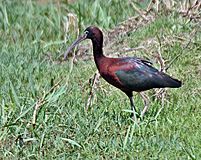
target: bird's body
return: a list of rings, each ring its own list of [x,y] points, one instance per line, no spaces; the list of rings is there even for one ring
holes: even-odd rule
[[[153,68],[149,62],[138,58],[133,57],[119,58],[110,58],[103,56],[96,65],[99,70],[100,74],[107,82],[120,89],[129,96],[133,91],[139,92],[147,90],[154,88],[159,88],[170,87],[175,88],[180,86],[181,82],[177,80],[172,78],[166,74],[157,70],[157,69]]]
[[[164,73],[157,70],[156,68],[152,67],[150,62],[136,57],[114,58],[106,57],[103,53],[103,36],[101,31],[96,27],[91,26],[86,29],[84,35],[79,38],[72,45],[68,50],[69,51],[78,43],[85,39],[91,39],[93,46],[93,53],[95,62],[100,74],[107,82],[123,91],[129,98],[130,100],[132,110],[136,111],[132,98],[132,92],[134,91],[139,92],[147,90],[154,88],[163,88],[168,87],[173,88],[177,88],[181,86],[181,82],[175,79]]]

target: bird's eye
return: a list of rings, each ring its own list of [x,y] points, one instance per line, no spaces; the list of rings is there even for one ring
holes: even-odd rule
[[[87,34],[90,32],[88,31],[83,32],[86,34]]]

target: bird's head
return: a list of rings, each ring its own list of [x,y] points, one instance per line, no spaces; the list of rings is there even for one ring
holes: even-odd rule
[[[73,44],[69,47],[64,55],[64,60],[65,60],[69,52],[78,44],[82,41],[86,39],[91,39],[93,41],[100,41],[101,44],[103,40],[103,36],[101,31],[98,27],[92,26],[88,27],[85,30],[83,35],[79,36],[77,40],[73,42]]]
[[[85,34],[87,39],[91,39],[92,40],[97,39],[103,37],[102,33],[100,29],[94,26],[89,26],[91,27],[86,28],[84,32],[84,34]]]

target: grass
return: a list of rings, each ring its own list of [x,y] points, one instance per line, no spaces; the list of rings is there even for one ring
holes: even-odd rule
[[[200,123],[201,105],[200,86],[201,66],[200,62],[201,42],[201,35],[199,30],[188,48],[183,49],[181,56],[176,60],[167,72],[182,80],[184,84],[180,89],[168,89],[168,95],[165,100],[165,106],[157,117],[157,113],[161,107],[160,101],[151,100],[151,106],[144,120],[138,125],[133,123],[128,112],[123,111],[130,108],[128,98],[117,89],[109,85],[102,79],[94,97],[92,106],[87,113],[84,109],[89,90],[88,79],[92,76],[96,69],[94,62],[90,60],[84,61],[80,59],[72,67],[71,61],[59,64],[48,61],[45,55],[50,52],[54,59],[63,52],[72,41],[73,33],[68,33],[67,45],[64,41],[63,20],[67,13],[72,12],[78,16],[81,32],[87,26],[93,24],[103,28],[110,29],[122,21],[135,14],[128,2],[112,1],[86,1],[79,0],[72,4],[62,3],[40,3],[32,1],[14,1],[1,1],[0,16],[0,119],[0,159],[125,159],[197,159],[201,157]],[[173,13],[161,14],[153,23],[146,25],[131,33],[129,37],[124,36],[123,41],[130,47],[135,47],[150,38],[156,38],[156,34],[161,40],[165,37],[181,36],[185,38],[187,43],[192,30],[197,27],[197,24]],[[174,41],[168,44],[162,41],[162,56],[169,61],[182,51],[183,44],[179,41]],[[44,95],[44,103],[37,114],[37,119],[35,127],[31,124],[35,105]],[[135,103],[138,108],[143,105],[141,99],[135,95]],[[64,77],[62,82],[49,93],[50,88]],[[139,51],[131,54],[145,57],[145,53]],[[95,6],[98,8],[92,10],[87,6]],[[97,20],[95,14],[99,14]],[[158,49],[153,47],[153,51]]]

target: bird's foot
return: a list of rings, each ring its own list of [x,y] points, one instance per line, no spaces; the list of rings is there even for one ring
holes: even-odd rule
[[[139,123],[140,121],[140,116],[137,112],[133,112],[131,115],[131,119],[132,118],[134,122]]]

